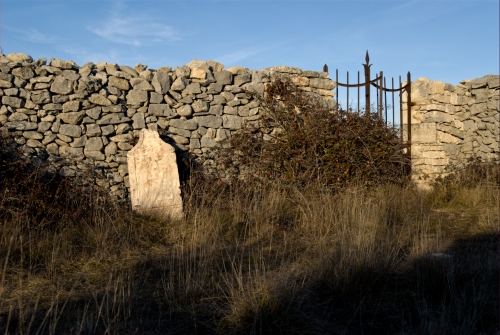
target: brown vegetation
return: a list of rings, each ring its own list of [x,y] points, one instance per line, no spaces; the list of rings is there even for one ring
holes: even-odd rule
[[[366,115],[336,108],[332,110],[326,107],[324,101],[318,96],[302,90],[296,86],[286,77],[274,79],[266,85],[264,96],[255,95],[254,99],[258,100],[261,111],[261,116],[258,126],[251,122],[237,134],[233,134],[230,140],[230,146],[216,149],[213,155],[217,165],[224,171],[235,169],[247,178],[255,178],[261,181],[273,183],[277,181],[298,186],[308,184],[312,181],[331,188],[341,188],[351,184],[375,185],[388,182],[402,185],[408,181],[409,171],[409,161],[405,152],[405,146],[401,141],[395,128],[388,127],[376,112]]]

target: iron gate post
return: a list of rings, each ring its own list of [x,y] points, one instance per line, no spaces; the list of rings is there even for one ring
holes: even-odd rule
[[[362,64],[364,68],[365,78],[365,115],[370,116],[370,68],[371,64],[369,64],[369,55],[367,50],[365,60],[366,60],[366,64]]]

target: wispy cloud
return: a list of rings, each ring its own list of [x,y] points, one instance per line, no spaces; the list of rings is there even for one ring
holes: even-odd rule
[[[105,39],[117,43],[138,46],[158,44],[167,41],[179,40],[181,36],[180,32],[176,31],[173,27],[160,23],[154,18],[143,15],[131,16],[120,15],[120,17],[114,15],[110,18],[106,19],[105,23],[87,28],[92,32]]]
[[[62,45],[58,47],[58,49],[68,54],[70,59],[81,65],[88,62],[93,62],[104,61],[110,63],[114,63],[122,65],[131,64],[135,61],[134,56],[123,56],[127,54],[113,48],[106,48],[105,50],[97,51],[93,49],[81,47],[76,47],[68,45]]]
[[[57,36],[43,33],[35,29],[19,29],[5,25],[1,26],[6,29],[15,33],[18,38],[34,43],[52,43],[56,42],[60,40]]]
[[[261,51],[257,50],[246,49],[242,50],[241,50],[227,54],[215,58],[215,60],[223,64],[227,65],[234,64],[244,59],[246,59],[261,52]]]

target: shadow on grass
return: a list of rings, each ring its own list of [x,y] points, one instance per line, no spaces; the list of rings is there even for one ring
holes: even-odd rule
[[[20,324],[18,311],[0,315],[0,331],[7,334],[187,334],[447,334],[498,334],[498,299],[499,285],[498,262],[498,233],[478,235],[455,241],[452,246],[441,254],[433,254],[406,262],[395,268],[382,261],[369,264],[361,264],[346,274],[338,275],[336,266],[343,256],[339,254],[330,255],[330,261],[308,274],[306,279],[290,276],[282,276],[277,272],[269,277],[261,293],[251,292],[257,302],[240,301],[238,318],[227,321],[229,307],[222,279],[235,263],[231,249],[220,250],[210,255],[193,256],[192,251],[174,258],[170,255],[147,258],[128,270],[110,274],[109,284],[104,292],[90,293],[80,298],[53,304],[25,317],[33,323],[28,331],[28,323]]]

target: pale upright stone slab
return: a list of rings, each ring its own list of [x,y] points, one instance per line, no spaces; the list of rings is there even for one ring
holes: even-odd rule
[[[146,129],[141,130],[139,142],[127,153],[127,160],[128,166],[132,206],[133,210],[143,213],[151,213],[162,216],[168,215],[174,218],[182,218],[182,202],[179,178],[174,148],[160,139],[158,132]]]

